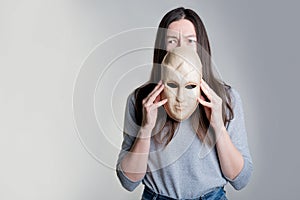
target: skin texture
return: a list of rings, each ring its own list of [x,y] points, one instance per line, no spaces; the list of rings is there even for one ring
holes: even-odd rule
[[[162,96],[163,99],[168,99],[168,102],[164,106],[167,113],[170,117],[179,122],[184,120],[190,117],[198,106],[198,102],[197,100],[200,96],[200,84],[202,76],[202,65],[198,55],[194,49],[187,46],[178,47],[167,53],[162,63],[162,79],[165,86]]]

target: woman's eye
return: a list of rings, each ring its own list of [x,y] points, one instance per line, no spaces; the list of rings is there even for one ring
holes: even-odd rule
[[[177,88],[177,85],[173,83],[167,83],[168,86],[172,88]]]
[[[177,40],[173,39],[172,40],[168,40],[168,43],[171,44],[176,44],[177,42]]]
[[[196,43],[196,39],[188,39],[188,42],[191,43]]]
[[[189,84],[191,85],[186,85],[185,88],[188,89],[192,89],[198,86],[194,84]]]

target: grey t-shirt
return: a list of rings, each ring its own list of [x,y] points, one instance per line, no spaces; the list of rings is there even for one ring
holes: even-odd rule
[[[234,114],[234,118],[228,123],[226,127],[232,141],[235,146],[241,153],[244,159],[244,165],[242,171],[233,181],[223,175],[220,166],[215,146],[210,146],[201,142],[192,127],[191,118],[180,123],[170,143],[166,146],[155,141],[155,139],[151,138],[150,150],[146,174],[143,179],[135,182],[131,181],[122,171],[120,163],[123,158],[130,149],[133,144],[140,127],[135,123],[136,121],[134,108],[135,100],[133,93],[128,97],[124,122],[124,130],[122,147],[117,164],[117,174],[123,187],[130,191],[134,190],[141,182],[154,192],[177,199],[186,199],[199,197],[216,187],[223,186],[228,182],[237,190],[242,189],[249,181],[252,171],[252,160],[249,151],[243,113],[242,104],[239,94],[234,90],[230,88],[230,93],[232,100],[232,105]],[[164,120],[158,121],[163,124]],[[160,115],[162,119],[164,119],[163,115]]]

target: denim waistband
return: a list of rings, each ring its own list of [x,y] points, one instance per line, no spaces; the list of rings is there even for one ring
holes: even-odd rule
[[[205,194],[200,197],[192,199],[180,199],[183,200],[207,200],[222,199],[226,200],[227,199],[226,196],[224,189],[224,187],[216,187],[209,192]],[[169,197],[168,197],[164,195],[158,194],[154,192],[146,186],[145,186],[143,194],[142,200],[176,200],[176,199]]]

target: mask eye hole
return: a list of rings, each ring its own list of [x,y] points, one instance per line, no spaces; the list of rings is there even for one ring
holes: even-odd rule
[[[172,88],[177,88],[178,86],[174,83],[167,83],[167,87],[168,86]]]
[[[188,84],[190,85],[186,85],[185,88],[188,89],[193,89],[197,87],[197,85],[195,84]]]

